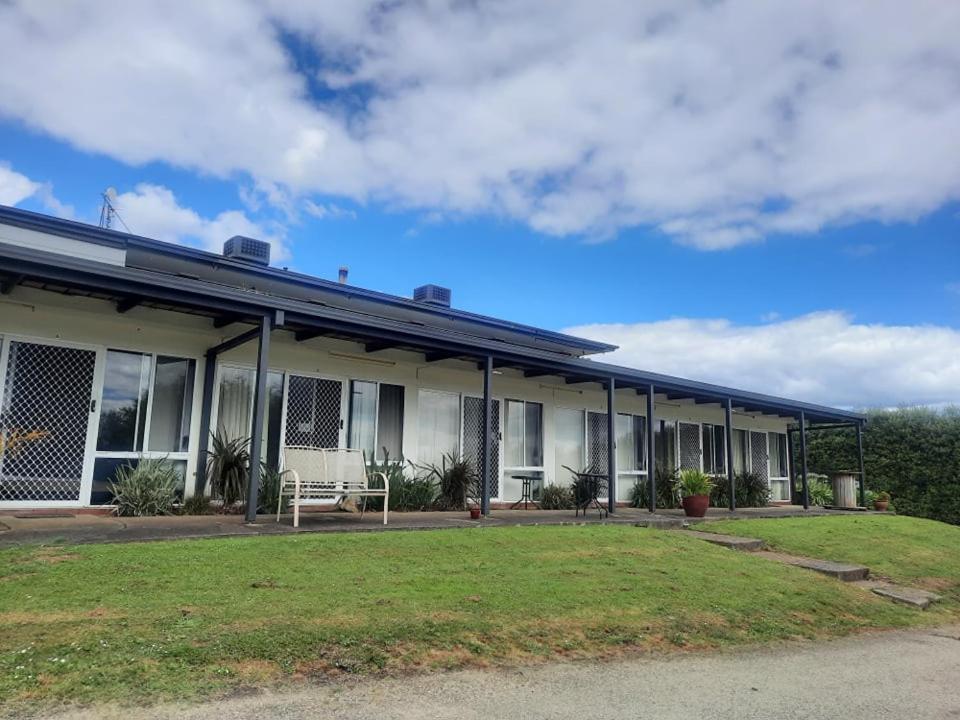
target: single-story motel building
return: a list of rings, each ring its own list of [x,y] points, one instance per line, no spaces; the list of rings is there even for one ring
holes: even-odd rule
[[[269,265],[269,245],[249,238],[229,238],[222,255],[12,208],[0,206],[0,432],[40,431],[42,436],[0,457],[0,511],[55,508],[101,508],[110,504],[109,482],[119,467],[145,457],[167,457],[183,473],[185,497],[204,489],[204,467],[212,433],[251,438],[252,467],[279,463],[284,445],[357,448],[419,463],[438,463],[446,452],[474,460],[484,479],[484,512],[519,499],[523,473],[541,477],[544,483],[570,483],[567,467],[602,472],[615,479],[608,507],[627,501],[635,482],[649,482],[650,457],[665,469],[699,468],[732,484],[734,473],[748,469],[768,479],[773,501],[806,503],[805,433],[816,427],[854,426],[859,440],[864,417],[858,413],[609,364],[590,357],[616,349],[607,344],[454,309],[447,288],[430,285],[415,289],[413,300],[350,286],[344,270],[336,283]],[[793,445],[799,442],[801,491],[792,497]]]

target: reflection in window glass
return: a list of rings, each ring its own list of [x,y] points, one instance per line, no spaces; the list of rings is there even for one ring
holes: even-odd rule
[[[702,440],[704,472],[715,475],[721,475],[726,473],[724,426],[704,423],[702,427]]]
[[[376,382],[351,381],[350,415],[348,447],[363,450],[367,461],[373,460],[375,456],[376,433],[375,429],[377,398],[377,386]]]
[[[542,403],[528,402],[525,405],[525,432],[524,436],[525,448],[525,455],[524,460],[527,467],[541,467],[543,463],[542,432]]]
[[[377,436],[377,451],[379,459],[383,459],[381,455],[385,451],[391,459],[398,460],[402,458],[402,442],[404,403],[404,387],[399,385],[381,384],[379,391],[379,402]]]
[[[143,450],[143,440],[148,400],[148,391],[151,368],[151,356],[137,353],[109,350],[107,354],[106,369],[98,432],[97,451],[134,452]]]
[[[148,448],[150,451],[184,452],[188,451],[189,435],[195,366],[195,360],[158,356],[156,366]]]
[[[616,445],[618,473],[641,472],[645,470],[645,417],[628,414],[617,414]]]
[[[740,429],[732,429],[734,472],[736,474],[745,472],[747,467],[748,447],[747,431]]]
[[[94,463],[90,504],[95,505],[105,505],[113,502],[113,495],[110,489],[110,484],[116,480],[116,472],[123,467],[137,467],[138,461],[137,457],[130,458],[100,457],[95,459]],[[181,479],[181,483],[177,491],[177,499],[181,501],[183,497],[187,460],[176,460],[170,459],[166,461],[173,465]]]
[[[677,453],[676,422],[671,420],[660,420],[655,423],[655,440],[656,468],[666,473],[671,474],[677,470]]]

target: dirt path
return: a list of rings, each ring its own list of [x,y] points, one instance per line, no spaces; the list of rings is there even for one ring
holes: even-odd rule
[[[903,718],[960,718],[960,625],[924,631],[883,633],[824,643],[795,644],[769,649],[604,663],[567,663],[503,672],[461,672],[377,681],[367,680],[302,688],[286,693],[264,693],[197,706],[167,705],[150,709],[88,710],[57,715],[58,720],[88,720],[94,718],[123,718],[127,720],[241,720],[326,718],[331,720],[402,719],[590,718],[594,720],[721,718],[750,719]]]

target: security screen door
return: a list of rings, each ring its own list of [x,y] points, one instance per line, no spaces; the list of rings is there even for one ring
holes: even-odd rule
[[[343,423],[342,419],[343,397],[343,385],[342,381],[306,376],[290,375],[288,383],[286,416],[284,444],[288,446],[303,446],[317,448],[337,448],[343,446]]]
[[[0,458],[0,502],[45,502],[80,503],[85,471],[86,450],[91,430],[91,420],[96,414],[92,399],[97,353],[92,350],[22,341],[8,341],[0,351],[0,366],[3,370],[2,403],[0,407],[0,431],[4,434],[7,448]],[[16,442],[27,433],[34,433],[34,439]]]
[[[701,446],[701,433],[699,424],[679,422],[679,430],[680,470],[691,469],[700,470],[702,453]]]
[[[473,463],[479,472],[481,466],[484,400],[479,397],[463,396],[463,457]],[[493,470],[490,491],[490,498],[500,498],[500,401],[492,398],[491,437],[491,463]]]

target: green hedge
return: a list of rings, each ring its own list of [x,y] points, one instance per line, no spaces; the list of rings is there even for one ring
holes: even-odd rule
[[[869,411],[863,437],[866,486],[869,490],[890,492],[898,513],[930,518],[960,525],[960,407],[950,407],[939,411],[923,408]],[[808,434],[808,465],[811,472],[825,473],[855,469],[857,465],[855,431],[845,430],[812,432]]]

